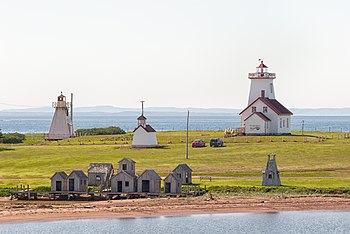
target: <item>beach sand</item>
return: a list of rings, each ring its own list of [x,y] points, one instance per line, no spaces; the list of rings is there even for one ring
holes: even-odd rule
[[[332,196],[317,196],[273,197],[227,196],[214,196],[212,200],[207,196],[191,198],[166,198],[144,199],[115,200],[107,201],[54,201],[50,200],[24,201],[12,201],[7,198],[0,198],[0,222],[17,222],[47,220],[59,220],[91,218],[113,218],[134,217],[151,216],[174,215],[206,214],[244,212],[271,212],[286,211],[309,210],[350,210],[350,197]]]

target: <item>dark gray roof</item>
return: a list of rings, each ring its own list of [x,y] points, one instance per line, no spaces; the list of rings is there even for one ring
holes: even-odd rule
[[[56,176],[57,173],[60,177],[61,177],[65,179],[69,178],[68,177],[67,174],[63,171],[61,172],[57,172],[49,179],[51,179]]]
[[[174,173],[177,169],[181,168],[186,171],[191,172],[192,172],[192,169],[186,164],[179,164],[173,171]]]
[[[121,171],[114,176],[116,176],[122,173],[124,173],[129,176],[133,178],[137,178],[137,176],[135,175],[122,170],[123,171]]]
[[[153,178],[151,179],[160,180],[161,180],[161,177],[153,170],[145,170],[139,177],[139,178],[143,176],[145,174],[151,175],[149,176]]]
[[[78,177],[83,178],[88,178],[82,170],[74,170],[70,173],[69,177],[70,177],[74,174],[76,174]]]
[[[119,163],[125,160],[133,163],[137,163],[136,162],[129,158],[125,158],[121,159],[118,163]]]
[[[113,169],[113,165],[110,163],[91,163],[88,168],[88,173],[110,173]]]
[[[164,179],[165,181],[168,177],[172,176],[176,181],[181,182],[182,182],[181,178],[179,178],[176,174],[172,173],[171,173]]]

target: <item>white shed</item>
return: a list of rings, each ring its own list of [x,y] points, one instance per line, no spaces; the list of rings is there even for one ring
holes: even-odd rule
[[[160,193],[161,189],[161,177],[153,170],[145,170],[137,179],[137,190],[138,192],[153,193]]]

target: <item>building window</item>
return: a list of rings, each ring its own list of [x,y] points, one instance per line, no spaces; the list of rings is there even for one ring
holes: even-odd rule
[[[280,128],[282,128],[282,118],[280,118]]]
[[[287,120],[287,128],[289,128],[289,118],[285,119]]]
[[[270,93],[273,93],[273,85],[274,84],[270,83]]]
[[[273,177],[273,176],[270,172],[268,175],[268,179],[272,179]]]
[[[283,119],[283,128],[285,128],[285,119]]]
[[[129,187],[129,182],[127,181],[125,181],[125,187]]]
[[[179,174],[178,172],[178,177],[181,178],[182,177],[180,172]]]
[[[123,171],[127,170],[127,164],[122,164],[122,170],[125,170]]]
[[[263,108],[263,113],[267,113],[268,111],[268,109],[265,105]]]
[[[100,181],[101,179],[100,175],[96,175],[96,181]]]
[[[252,108],[252,112],[256,112],[256,107],[254,105]]]

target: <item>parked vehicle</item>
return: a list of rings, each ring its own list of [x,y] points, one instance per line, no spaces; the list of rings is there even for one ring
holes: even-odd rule
[[[194,140],[192,143],[192,147],[205,147],[205,142],[203,140],[199,139],[198,140]]]
[[[214,146],[215,147],[223,147],[224,144],[222,139],[220,138],[212,138],[210,141],[210,147]]]

